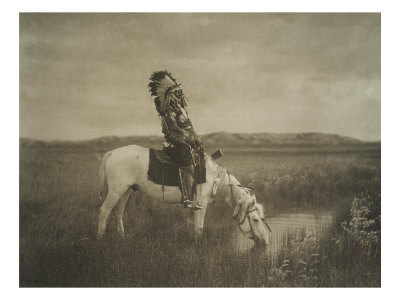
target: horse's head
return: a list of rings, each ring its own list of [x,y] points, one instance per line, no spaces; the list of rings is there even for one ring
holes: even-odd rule
[[[240,185],[239,181],[224,168],[216,164],[211,164],[211,167],[217,165],[217,169],[218,173],[212,187],[211,195],[211,199],[221,197],[229,204],[233,205],[234,207],[233,219],[237,220],[240,229],[244,235],[253,240],[258,244],[264,246],[268,244],[268,237],[270,229],[266,222],[265,223],[263,208],[261,204],[257,203],[254,189]],[[208,161],[213,163],[213,159]]]
[[[237,220],[239,226],[243,234],[257,243],[255,244],[266,246],[268,243],[268,232],[269,228],[264,221],[264,214],[262,205],[256,202],[256,198],[253,190],[249,188],[238,186],[239,190],[236,196],[238,200],[235,208],[233,214],[233,219]]]

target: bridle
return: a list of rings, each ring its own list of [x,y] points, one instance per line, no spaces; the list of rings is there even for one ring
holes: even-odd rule
[[[255,206],[254,205],[251,209],[247,208],[246,211],[246,218],[243,218],[243,220],[239,222],[239,228],[244,235],[253,240],[255,235],[254,232],[255,232],[251,221],[250,218],[250,213],[257,210],[257,207]],[[247,218],[251,231],[252,235],[251,237],[246,234],[242,229],[241,226],[245,221]],[[233,209],[235,207],[234,200],[232,184],[229,184],[230,187],[231,201]],[[226,170],[229,180],[230,183],[231,181],[231,175],[229,171],[227,170]],[[269,226],[265,220],[262,220],[267,227],[270,232],[272,232]],[[244,188],[247,188],[247,187],[240,185],[237,186]],[[248,188],[250,189],[255,190],[252,188]]]

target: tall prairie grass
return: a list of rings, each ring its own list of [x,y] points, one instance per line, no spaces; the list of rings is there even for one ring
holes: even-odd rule
[[[380,240],[380,183],[380,150],[336,153],[318,151],[281,154],[277,152],[227,152],[222,162],[242,183],[256,188],[258,201],[264,204],[267,218],[283,212],[319,208],[328,208],[334,211],[334,222],[328,227],[322,227],[312,234],[300,229],[295,232],[288,231],[283,234],[281,246],[277,255],[271,256],[266,252],[255,249],[242,253],[233,250],[232,235],[237,229],[231,218],[231,209],[226,204],[217,202],[211,205],[207,214],[203,239],[196,243],[192,236],[191,213],[178,206],[151,205],[139,197],[128,203],[125,218],[127,236],[124,240],[117,237],[114,221],[111,216],[105,239],[99,242],[94,239],[97,227],[98,209],[101,204],[97,196],[98,180],[97,174],[99,162],[91,149],[47,148],[43,147],[20,147],[20,286],[82,286],[211,287],[340,286],[380,286],[380,245],[374,244],[374,253],[365,250],[364,233],[359,233],[355,228],[357,210],[368,208],[369,212],[360,217],[375,220],[373,228],[365,227],[364,232],[374,231]],[[368,196],[368,200],[361,203],[358,199]]]

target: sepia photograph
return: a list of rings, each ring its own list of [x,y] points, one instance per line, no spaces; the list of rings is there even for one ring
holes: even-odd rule
[[[220,288],[381,287],[381,12],[325,13],[321,12],[183,13],[56,13],[20,12],[19,21],[19,287],[87,287]]]

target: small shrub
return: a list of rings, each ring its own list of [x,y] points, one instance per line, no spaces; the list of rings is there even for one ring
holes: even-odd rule
[[[377,257],[380,253],[381,218],[380,209],[380,195],[374,196],[368,193],[364,193],[359,197],[357,197],[353,200],[350,215],[350,222],[344,221],[342,224],[343,229],[352,237],[359,242],[364,251],[371,257]]]

